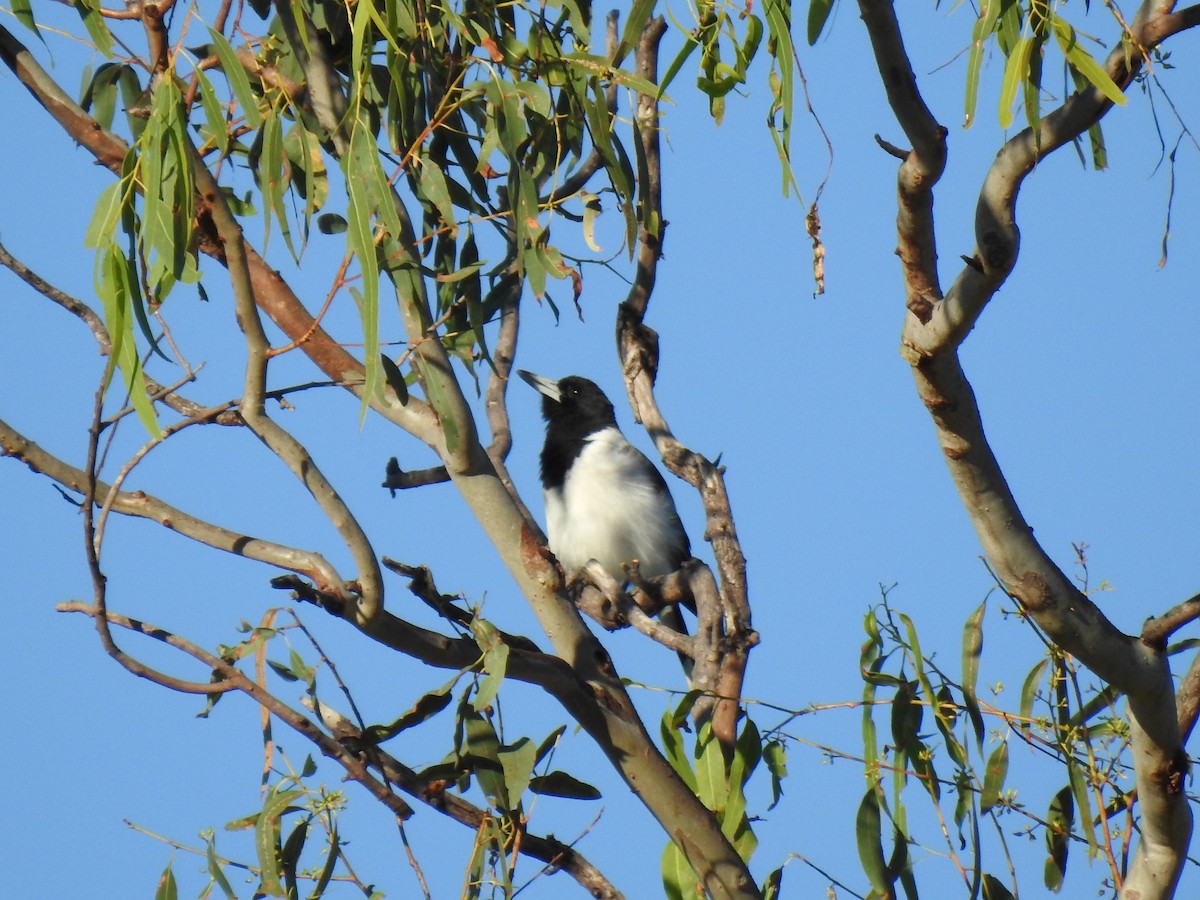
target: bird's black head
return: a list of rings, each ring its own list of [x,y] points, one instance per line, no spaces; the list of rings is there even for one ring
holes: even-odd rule
[[[617,427],[613,405],[599,387],[588,379],[578,376],[568,376],[556,381],[520,369],[518,375],[542,394],[542,414],[547,423],[547,435],[541,459],[543,483],[547,485],[561,485],[566,469],[578,454],[589,436],[608,427]]]

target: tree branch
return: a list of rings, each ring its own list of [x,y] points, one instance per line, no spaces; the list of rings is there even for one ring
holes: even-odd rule
[[[379,747],[371,747],[366,756],[367,763],[376,767],[389,783],[395,784],[411,796],[452,819],[477,831],[488,813],[442,786],[435,786]],[[618,900],[623,896],[600,871],[572,848],[551,836],[543,837],[527,832],[522,833],[518,847],[520,853],[547,864],[547,871],[562,870],[571,876],[594,897]],[[327,728],[340,741],[351,746],[363,743],[363,732],[344,716],[325,704],[319,703],[316,711]]]
[[[1023,181],[1037,161],[1082,133],[1108,111],[1111,102],[1093,87],[1076,93],[1059,108],[1041,119],[1037,136],[1028,128],[1006,143],[990,169],[980,192],[975,223],[977,249],[943,300],[936,291],[931,191],[944,163],[940,142],[909,67],[891,1],[859,0],[892,108],[916,148],[900,167],[898,228],[908,311],[902,337],[903,353],[912,366],[918,393],[930,413],[953,480],[993,568],[1007,590],[1036,621],[1049,638],[1128,696],[1138,795],[1142,805],[1141,839],[1121,893],[1130,898],[1167,897],[1175,885],[1190,841],[1191,817],[1181,783],[1186,768],[1168,661],[1161,649],[1121,633],[1049,558],[1026,523],[986,439],[974,394],[959,363],[957,349],[985,306],[1015,266],[1019,244],[1014,205]],[[1160,18],[1174,4],[1145,2],[1134,21],[1131,45],[1145,50],[1148,35],[1160,41],[1169,31]],[[1107,57],[1106,69],[1117,85],[1127,86],[1143,61],[1124,41]],[[911,166],[914,157],[927,160],[924,168]],[[916,207],[908,201],[923,198]]]
[[[96,480],[95,501],[121,514],[153,521],[175,532],[212,548],[272,565],[311,578],[324,590],[341,592],[344,581],[330,563],[320,555],[253,537],[215,525],[184,512],[143,491],[120,491],[110,498],[111,486],[102,481]],[[84,495],[87,478],[85,472],[64,462],[25,437],[0,419],[0,452],[23,462],[36,472],[44,475],[71,491]]]
[[[937,122],[920,94],[892,3],[887,0],[861,0],[859,7],[870,38],[875,59],[891,106],[913,149],[904,155],[898,178],[897,252],[904,270],[907,308],[921,321],[927,321],[933,306],[942,297],[936,266],[937,254],[933,223],[933,189],[945,169],[947,130]],[[896,157],[904,152],[881,140],[881,144]]]
[[[657,101],[652,95],[639,95],[634,127],[645,162],[639,197],[643,228],[640,232],[635,279],[627,297],[618,310],[616,329],[618,352],[634,415],[652,437],[667,467],[697,489],[705,509],[707,524],[705,538],[711,542],[720,577],[721,623],[710,628],[702,619],[700,633],[710,644],[692,656],[696,659],[721,659],[715,670],[700,666],[700,676],[711,671],[717,681],[702,686],[720,697],[740,697],[750,648],[758,641],[752,628],[744,561],[722,472],[702,455],[688,449],[674,437],[656,401],[654,390],[658,361],[658,335],[643,322],[655,283],[665,227],[661,201],[661,166]],[[650,21],[637,47],[637,70],[640,77],[657,83],[657,50],[666,22],[659,17]],[[728,751],[736,743],[737,702],[724,701],[714,710],[713,731]]]
[[[281,701],[243,673],[235,666],[184,639],[155,626],[108,611],[105,615],[107,621],[118,626],[156,639],[181,650],[204,664],[223,680],[219,684],[223,690],[239,690],[319,748],[323,755],[335,761],[345,769],[348,778],[362,785],[400,819],[412,817],[413,809],[386,785],[371,775],[365,762],[334,738],[326,734],[311,721]],[[56,608],[63,612],[79,612],[94,618],[101,614],[97,607],[77,601],[59,603]]]
[[[369,623],[378,616],[383,607],[383,581],[377,557],[365,532],[349,508],[302,444],[265,413],[264,401],[269,344],[259,316],[241,230],[210,172],[189,144],[198,191],[210,205],[213,221],[224,247],[234,296],[237,321],[245,336],[247,348],[246,374],[240,412],[247,425],[273,453],[282,460],[309,492],[342,539],[357,566],[356,618],[363,623]]]
[[[77,317],[89,328],[97,342],[102,356],[110,356],[112,347],[110,336],[100,316],[86,304],[52,285],[11,254],[4,246],[0,243],[0,264],[11,270],[18,277],[36,291]],[[209,410],[171,390],[148,376],[143,375],[148,395],[184,416],[192,418],[200,418],[208,414]],[[234,412],[224,411],[214,415],[212,421],[222,425],[240,425],[241,421]]]
[[[1164,650],[1168,640],[1178,629],[1200,617],[1200,593],[1168,610],[1163,616],[1149,618],[1143,625],[1141,640],[1145,643]]]
[[[245,252],[256,302],[291,340],[298,342],[309,359],[330,378],[361,398],[363,387],[363,366],[318,324],[279,273],[246,243]],[[90,151],[100,164],[119,176],[128,147],[123,140],[103,128],[77,105],[49,76],[28,51],[7,29],[0,25],[0,58],[26,87],[34,98],[76,142]],[[405,404],[386,396],[369,398],[374,411],[429,445],[435,445],[438,431],[436,419],[425,402],[412,396]],[[198,249],[226,265],[224,248],[203,212],[210,206],[201,199],[199,203]]]

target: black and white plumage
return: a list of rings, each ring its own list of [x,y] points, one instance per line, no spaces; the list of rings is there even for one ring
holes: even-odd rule
[[[568,575],[576,573],[594,558],[619,584],[629,580],[621,565],[637,559],[642,577],[655,578],[675,572],[690,555],[690,544],[662,475],[646,456],[627,441],[617,426],[613,405],[596,384],[582,377],[570,376],[554,381],[521,369],[518,374],[543,395],[542,412],[547,426],[541,464],[549,546]]]

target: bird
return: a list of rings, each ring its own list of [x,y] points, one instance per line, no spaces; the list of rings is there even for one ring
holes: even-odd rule
[[[520,369],[517,374],[542,395],[542,415],[546,422],[546,436],[540,460],[549,547],[569,577],[576,574],[594,558],[619,585],[630,581],[622,565],[637,560],[641,578],[660,578],[678,570],[691,555],[690,542],[663,476],[651,461],[625,438],[616,422],[613,404],[595,383],[576,374],[554,380]]]

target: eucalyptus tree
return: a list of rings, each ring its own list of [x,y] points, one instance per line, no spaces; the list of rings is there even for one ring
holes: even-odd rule
[[[594,742],[624,785],[664,829],[663,880],[669,896],[759,897],[779,892],[781,859],[756,879],[748,865],[757,841],[744,787],[762,761],[776,787],[786,771],[783,731],[760,732],[743,705],[743,680],[758,637],[723,467],[676,439],[655,396],[660,337],[647,323],[666,227],[660,140],[663,97],[696,86],[719,122],[731,94],[756,77],[772,96],[767,131],[778,149],[785,185],[793,185],[793,123],[800,82],[790,3],[769,0],[759,9],[701,2],[669,59],[658,58],[668,25],[654,2],[635,2],[623,18],[571,0],[539,4],[315,1],[195,3],[74,4],[97,61],[76,99],[38,60],[44,25],[26,1],[12,4],[26,41],[0,26],[0,54],[56,127],[110,173],[86,230],[96,269],[94,299],[74,299],[4,251],[3,263],[89,329],[102,353],[84,458],[67,460],[0,422],[3,450],[79,500],[92,598],[59,605],[93,619],[102,648],[131,674],[208,701],[240,693],[317,750],[402,823],[425,806],[464,825],[467,894],[514,891],[521,856],[601,897],[620,897],[618,873],[600,871],[577,849],[530,826],[531,796],[595,797],[592,785],[551,765],[560,729],[541,740],[506,733],[497,710],[504,679],[526,683]],[[1167,639],[1200,611],[1195,597],[1130,636],[1114,626],[1035,541],[990,449],[957,349],[1018,261],[1017,195],[1039,159],[1084,139],[1101,159],[1100,121],[1170,37],[1200,22],[1198,8],[1146,2],[1119,30],[1108,58],[1095,60],[1060,10],[1017,0],[985,0],[971,24],[965,115],[972,118],[985,53],[1003,58],[1001,121],[1008,128],[1020,97],[1028,126],[1004,144],[978,192],[974,251],[948,289],[939,284],[932,198],[948,160],[945,129],[923,100],[892,3],[860,0],[859,13],[907,148],[879,141],[899,161],[897,234],[906,314],[901,342],[954,480],[1000,584],[1047,636],[1063,672],[1077,659],[1106,683],[1105,709],[1126,696],[1129,741],[1116,746],[1136,771],[1136,791],[1108,797],[1109,811],[1138,809],[1137,848],[1127,868],[1108,855],[1126,897],[1170,897],[1186,857],[1192,823],[1183,786],[1200,675],[1194,666],[1175,695]],[[601,214],[627,253],[602,263],[628,271],[630,287],[615,316],[617,354],[631,406],[669,468],[697,491],[716,570],[692,559],[675,575],[647,582],[632,566],[628,592],[601,571],[568,583],[506,467],[512,444],[507,395],[523,318],[533,304],[579,303]],[[858,851],[873,896],[917,895],[902,797],[911,776],[938,806],[941,783],[956,785],[958,827],[998,806],[1008,757],[983,754],[982,708],[975,690],[980,641],[978,614],[969,617],[959,679],[932,667],[907,620],[872,619],[863,653],[867,734],[872,706],[890,691],[892,748],[867,743],[867,789],[858,807]],[[164,543],[181,540],[261,563],[273,586],[417,666],[449,671],[438,689],[398,699],[394,722],[368,724],[305,624],[273,609],[237,644],[212,649],[111,607],[103,550],[122,516],[162,525]],[[449,483],[487,538],[463,554],[495,553],[542,633],[516,634],[502,616],[440,593],[434,571],[388,560],[329,466],[279,413],[318,390],[336,390],[359,418],[395,430],[399,459],[433,456],[425,468],[389,464],[384,486],[395,493]],[[316,552],[181,507],[139,481],[145,458],[169,456],[181,433],[253,434],[338,540]],[[353,871],[326,794],[306,786],[315,765],[270,779],[260,811],[242,823],[256,831],[258,889],[269,895],[321,895],[336,877],[372,891]],[[652,735],[594,626],[628,628],[686,660],[681,702]],[[1065,703],[1054,746],[1074,785],[1046,825],[1052,886],[1060,885],[1071,831],[1091,832],[1076,751],[1096,738],[1072,736],[1103,708]],[[188,335],[169,325],[181,296],[200,294],[240,329],[216,362],[236,391],[221,401],[207,387],[218,375],[189,363]],[[454,737],[443,762],[419,769],[390,752],[388,741],[453,709]],[[1058,108],[1043,109],[1045,54],[1059,53],[1076,89]],[[984,864],[976,833],[966,893],[1000,898],[1011,892]],[[405,615],[387,570],[400,574],[441,623],[432,629]],[[140,635],[195,661],[192,677],[171,675],[140,650]],[[944,783],[919,723],[928,708],[956,774]],[[267,652],[295,633],[307,635],[310,661],[294,649],[267,674]],[[277,387],[269,377],[302,356],[317,380]],[[828,27],[832,3],[814,0],[804,12],[810,44]],[[806,218],[818,290],[823,282],[819,211],[813,203]],[[147,439],[118,463],[109,446],[137,420]],[[684,601],[697,609],[692,634],[655,615]],[[233,896],[224,865],[209,842],[210,888]],[[323,260],[308,244],[317,235],[345,235],[336,258]],[[300,683],[304,703],[285,701],[282,685]],[[333,324],[347,307],[357,312],[355,330]],[[308,836],[324,827],[322,864]]]

